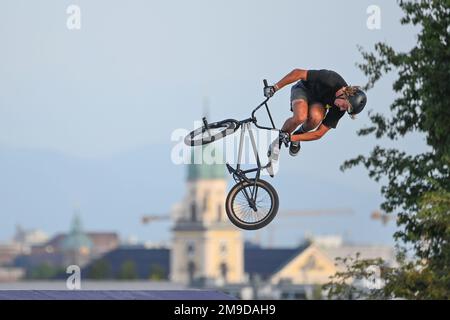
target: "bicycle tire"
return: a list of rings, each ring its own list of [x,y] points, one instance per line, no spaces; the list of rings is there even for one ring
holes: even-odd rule
[[[263,218],[255,222],[250,222],[242,220],[239,216],[236,211],[236,198],[238,194],[244,194],[241,192],[244,188],[248,188],[254,185],[254,179],[251,179],[250,182],[243,181],[235,185],[230,191],[227,196],[225,206],[227,215],[231,222],[236,226],[242,229],[247,230],[256,230],[264,227],[270,223],[275,217],[278,211],[279,205],[279,199],[278,195],[276,191],[271,184],[264,180],[259,179],[256,184],[257,184],[258,188],[262,188],[264,190],[269,194],[271,202],[271,207],[269,211],[265,214]]]
[[[229,119],[221,121],[207,124],[207,127],[203,126],[192,131],[185,137],[184,141],[186,145],[191,146],[205,145],[210,143],[221,139],[230,134],[234,133],[238,129],[240,125],[238,121],[233,119]],[[219,130],[211,135],[211,130],[212,130]],[[209,133],[207,137],[204,137],[208,128],[208,133]]]

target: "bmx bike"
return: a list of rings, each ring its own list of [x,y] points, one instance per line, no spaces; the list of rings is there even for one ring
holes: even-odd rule
[[[268,165],[261,165],[256,143],[252,129],[252,125],[260,129],[280,131],[276,129],[267,103],[270,98],[266,98],[263,102],[258,105],[251,113],[251,117],[243,120],[228,119],[218,122],[208,123],[205,117],[202,119],[203,126],[194,130],[187,135],[184,140],[185,144],[189,146],[196,146],[209,144],[235,132],[241,128],[238,153],[238,160],[235,168],[226,162],[226,167],[236,183],[229,192],[226,199],[225,206],[227,215],[231,222],[238,227],[247,230],[256,230],[265,226],[271,222],[277,214],[279,206],[279,198],[277,193],[271,184],[260,178],[261,171],[265,169],[269,172],[270,176],[273,177],[273,163],[269,160]],[[246,131],[248,131],[257,167],[246,170],[241,169],[242,150]],[[269,117],[272,127],[260,126],[254,114],[264,105]],[[246,176],[251,173],[256,173],[253,178]],[[264,85],[267,86],[267,80],[264,80]]]

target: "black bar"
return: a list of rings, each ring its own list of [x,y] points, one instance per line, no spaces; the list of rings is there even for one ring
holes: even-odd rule
[[[173,320],[182,319],[218,319],[247,320],[253,318],[260,320],[270,320],[303,318],[298,316],[299,312],[303,314],[313,314],[318,318],[336,318],[340,316],[352,319],[360,319],[362,315],[367,314],[367,309],[376,318],[386,317],[387,313],[392,314],[397,311],[402,314],[403,318],[412,318],[416,317],[425,318],[430,316],[430,310],[438,311],[441,306],[444,313],[448,306],[448,300],[398,300],[394,301],[382,300],[299,300],[192,300],[113,300],[106,301],[84,300],[61,301],[15,300],[17,301],[1,301],[2,312],[25,317],[29,315],[30,309],[35,313],[44,314],[51,319],[57,318],[56,314],[59,306],[62,310],[69,310],[74,314],[83,315],[82,311],[88,310],[91,316],[101,318],[130,318],[130,310],[139,314],[149,314],[149,310],[159,316],[147,316],[147,318],[169,319]],[[180,310],[199,308],[199,307],[208,308],[204,315],[184,314]]]
[[[255,126],[260,129],[271,130],[277,130],[279,129],[267,127],[258,125],[259,124],[255,123]]]
[[[269,99],[270,98],[266,98],[263,102],[256,107],[252,112],[252,118],[255,118],[254,115],[257,110],[262,106],[267,103],[267,102]]]
[[[269,109],[267,103],[265,103],[265,106],[269,116],[271,122],[273,127],[274,130],[275,128],[274,122],[273,120]]]

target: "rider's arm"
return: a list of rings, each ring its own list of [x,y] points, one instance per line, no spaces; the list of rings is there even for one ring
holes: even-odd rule
[[[310,141],[317,140],[324,136],[325,134],[329,129],[328,127],[322,124],[318,127],[318,129],[317,130],[310,132],[303,133],[291,136],[291,141]]]
[[[285,86],[294,82],[301,80],[306,80],[307,78],[307,70],[299,69],[295,69],[292,71],[275,84],[277,90],[279,90]]]

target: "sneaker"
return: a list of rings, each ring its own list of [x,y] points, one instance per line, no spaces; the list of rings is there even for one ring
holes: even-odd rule
[[[289,154],[292,156],[296,156],[300,150],[301,149],[300,142],[298,141],[294,141],[296,142],[291,142],[290,145],[289,150]]]
[[[274,176],[274,166],[272,162],[270,160],[268,164],[266,167],[267,173],[268,171],[269,176],[273,178]]]

